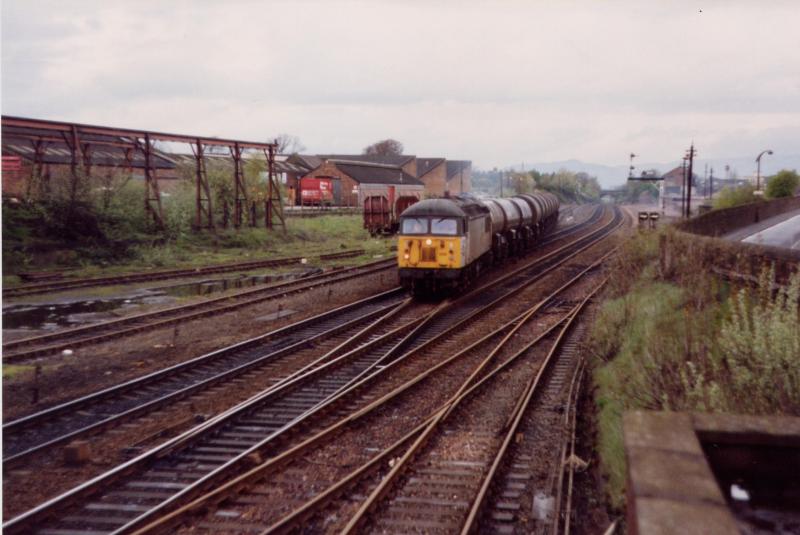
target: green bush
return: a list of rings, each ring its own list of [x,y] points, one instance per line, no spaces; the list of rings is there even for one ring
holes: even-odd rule
[[[724,187],[713,201],[713,208],[718,209],[729,208],[753,202],[759,200],[758,196],[754,195],[755,187],[748,184],[736,188]]]
[[[796,171],[782,170],[776,175],[768,180],[766,188],[766,195],[770,198],[776,198],[793,196],[800,185],[800,178]]]
[[[670,257],[668,269],[657,261],[652,244],[658,244],[659,236],[648,233],[637,236],[623,248],[612,270],[608,299],[600,308],[591,332],[591,346],[598,417],[598,448],[613,507],[621,507],[624,502],[625,466],[622,438],[621,417],[625,410],[716,411],[755,414],[781,414],[800,415],[800,333],[800,273],[794,275],[788,287],[774,291],[771,272],[763,272],[756,291],[744,289],[731,294],[727,285],[709,275],[702,248],[685,249],[671,239],[664,240]]]

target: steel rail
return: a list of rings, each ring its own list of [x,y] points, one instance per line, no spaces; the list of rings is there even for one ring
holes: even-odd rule
[[[4,532],[28,532],[30,527],[27,523],[40,521],[50,515],[53,508],[58,505],[64,507],[95,491],[103,485],[107,486],[139,467],[149,462],[166,456],[203,433],[210,433],[234,416],[245,412],[253,406],[268,399],[277,397],[313,377],[322,375],[331,368],[348,358],[352,358],[366,349],[364,345],[335,358],[331,361],[320,363],[321,358],[313,363],[317,365],[304,368],[300,374],[294,374],[273,387],[193,428],[145,453],[118,466],[10,520],[3,525]],[[402,333],[423,318],[419,318],[401,326],[371,342],[367,345],[376,345],[387,339]],[[282,433],[297,422],[282,428],[234,459],[239,460],[245,459],[256,450],[259,444],[274,441]],[[360,331],[356,336],[363,337],[364,333]]]
[[[515,286],[513,290],[503,293],[487,304],[484,304],[450,326],[443,334],[457,330],[461,325],[467,325],[471,320],[503,302],[510,294],[539,280],[557,268],[561,264],[583,252],[595,243],[594,239],[609,229],[601,228],[577,239],[541,257],[535,259],[532,263],[516,269],[488,283],[478,287],[459,297],[457,303],[463,303],[481,294],[491,287],[497,287],[526,271],[530,270],[533,265],[543,264],[546,260],[556,259],[557,263],[537,272],[529,278],[520,286]],[[339,391],[344,391],[349,386],[379,367],[384,365],[400,354],[405,349],[444,312],[453,307],[455,302],[446,300],[435,310],[424,318],[398,343],[384,355],[347,384],[341,387]],[[559,258],[559,254],[588,240],[592,243],[576,250],[565,258]],[[428,345],[427,341],[415,349],[420,349]]]
[[[563,514],[564,520],[563,535],[568,535],[570,531],[572,498],[575,467],[573,462],[569,461],[575,457],[575,446],[577,415],[577,406],[585,364],[581,358],[572,380],[567,398],[569,403],[568,410],[565,416],[564,427],[570,429],[570,438],[563,444],[561,459],[559,466],[559,483],[556,495],[556,507],[551,532],[554,535],[558,533],[559,520]],[[563,478],[565,468],[568,472],[568,477],[566,498],[563,494]],[[564,501],[563,512],[561,504]]]
[[[161,528],[164,524],[193,509],[205,506],[209,503],[224,500],[224,494],[244,484],[246,480],[262,476],[264,472],[270,468],[276,468],[301,455],[326,438],[330,437],[347,425],[354,424],[410,390],[426,379],[467,355],[472,350],[515,326],[528,311],[518,315],[493,332],[487,334],[460,351],[402,384],[372,403],[322,431],[286,452],[225,483],[208,494],[199,498],[179,509],[135,532],[138,535],[152,532]],[[449,405],[445,403],[434,411],[425,421],[367,464],[374,467],[379,463],[379,459],[385,459],[393,451],[422,431],[439,413],[447,409]],[[343,490],[346,485],[353,482],[360,475],[369,470],[366,465],[324,492],[331,494]],[[303,507],[304,511],[297,511],[293,514],[302,515],[310,513],[325,500],[326,495],[321,495]],[[557,322],[538,338],[542,338],[558,326]],[[275,525],[280,531],[286,526]],[[478,387],[477,383],[468,392]],[[500,372],[499,369],[490,373]]]
[[[408,469],[410,464],[442,424],[463,399],[463,395],[487,366],[491,364],[495,357],[513,335],[551,299],[583,278],[585,274],[607,259],[607,254],[574,277],[544,299],[529,309],[517,325],[505,336],[472,373],[436,416],[386,475],[382,478],[380,483],[370,494],[342,531],[343,535],[356,533],[368,515],[389,492],[398,479],[401,473]],[[526,388],[524,392],[530,391],[531,395],[541,375],[558,347],[566,331],[582,306],[580,305],[568,314],[567,322],[535,377],[530,382],[535,386]],[[524,348],[515,354],[515,357],[506,362],[511,362],[528,350],[533,344],[527,344]],[[534,340],[538,342],[543,337],[538,337]]]
[[[550,362],[558,347],[556,344],[547,356],[545,363],[531,380],[520,403],[511,414],[508,429],[491,465],[485,476],[479,491],[475,497],[469,512],[461,530],[461,535],[466,535],[477,531],[477,522],[494,479],[516,435],[523,418],[533,398],[535,391],[541,380],[546,370],[546,365]],[[580,313],[586,305],[606,283],[607,277],[589,294],[580,303],[559,337],[559,343]]]
[[[183,305],[132,315],[117,319],[10,342],[3,346],[3,362],[16,362],[64,350],[102,342],[146,331],[160,328],[210,315],[223,314],[247,306],[301,292],[321,286],[325,286],[376,273],[393,268],[395,264],[394,258],[347,269],[327,272],[295,280],[276,283],[194,303]],[[37,345],[54,341],[58,343],[37,347]],[[22,347],[20,352],[8,354],[8,352]],[[75,336],[89,336],[85,338],[69,339]],[[33,344],[33,349],[23,349]],[[110,328],[111,332],[102,333]]]
[[[300,264],[303,257],[285,257],[283,258],[254,260],[234,263],[208,265],[191,268],[185,268],[144,272],[134,272],[110,276],[73,279],[63,279],[52,281],[19,285],[2,289],[3,297],[17,297],[28,295],[66,291],[74,289],[100,286],[121,285],[160,280],[206,276],[213,274],[248,271],[254,269]],[[332,253],[316,255],[320,260],[330,260],[358,256],[365,253],[364,249],[358,249]]]
[[[279,533],[288,533],[300,527],[301,523],[319,511],[339,494],[343,493],[347,487],[358,482],[360,478],[365,476],[399,450],[408,442],[419,437],[433,422],[444,415],[456,404],[470,396],[482,385],[485,380],[490,380],[500,373],[520,355],[542,341],[569,317],[569,313],[548,328],[511,357],[495,369],[488,372],[485,378],[476,383],[469,385],[467,380],[462,385],[462,393],[457,396],[451,396],[448,400],[438,407],[421,423],[411,431],[375,457],[288,515],[264,530],[260,535],[271,535]],[[521,319],[528,312],[524,312],[495,331],[486,335],[480,342],[485,342],[518,324]],[[419,382],[416,378],[408,383],[416,384]],[[141,535],[147,531],[143,531],[136,534]],[[471,373],[470,380],[475,376]]]
[[[13,519],[6,525],[6,529],[12,531],[48,515],[54,507],[70,503],[86,493],[94,492],[101,484],[106,484],[132,469],[133,466],[145,463],[148,459],[162,457],[177,448],[179,444],[184,442],[204,431],[219,424],[237,413],[241,413],[259,402],[264,401],[263,397],[247,402],[232,410],[227,412],[189,432],[168,442],[161,446],[100,476]],[[224,464],[180,492],[117,529],[117,533],[135,529],[154,516],[163,512],[174,503],[188,496],[233,467],[246,462],[250,457],[290,429],[295,428],[308,418],[311,414],[304,414],[302,418],[297,419]],[[371,381],[390,366],[376,371],[334,398],[329,398],[328,406],[348,393]],[[616,218],[602,228],[616,230]],[[344,357],[340,357],[336,360],[318,369],[323,370]],[[593,231],[592,236],[598,234]]]
[[[287,379],[305,370],[309,366],[316,366],[363,339],[371,331],[410,304],[409,298],[396,305],[396,298],[402,295],[401,290],[395,289],[335,309],[266,334],[155,372],[16,420],[3,425],[4,443],[9,444],[9,436],[24,429],[42,425],[49,420],[81,411],[104,401],[118,399],[130,392],[136,392],[160,382],[170,381],[177,375],[184,374],[204,365],[232,360],[237,353],[274,340],[279,340],[296,331],[316,325],[385,299],[390,303],[284,347],[267,353],[252,360],[225,369],[202,380],[188,380],[167,393],[113,415],[108,415],[109,409],[100,410],[104,418],[3,458],[4,469],[41,451],[102,430],[193,394],[254,369],[261,367],[332,336],[377,317],[377,321],[361,330],[318,359],[269,387],[277,387]]]
[[[262,477],[265,471],[277,468],[300,456],[314,446],[379,408],[452,362],[464,356],[472,349],[496,334],[490,333],[454,355],[375,401],[281,454],[217,487],[209,493],[196,499],[141,528],[134,526],[136,533],[146,533],[161,529],[181,516],[196,508],[203,507],[210,501],[220,501],[228,493],[252,479]],[[362,380],[361,384],[374,379],[381,373],[391,369],[418,349],[416,348],[404,356],[390,363],[383,369]],[[520,314],[500,329],[507,329],[517,323],[524,314]],[[597,267],[593,264],[583,270],[577,278]],[[558,289],[562,291],[571,284],[568,284]],[[554,292],[549,298],[558,294]],[[358,384],[350,388],[358,388]],[[405,438],[410,439],[411,433]]]

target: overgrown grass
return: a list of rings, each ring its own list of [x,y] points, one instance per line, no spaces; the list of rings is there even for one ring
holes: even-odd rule
[[[140,232],[131,227],[119,228],[103,226],[106,232],[95,239],[48,237],[47,222],[39,212],[17,208],[14,215],[4,215],[4,284],[11,285],[19,281],[13,274],[24,271],[70,270],[74,276],[90,276],[146,269],[158,269],[195,266],[265,258],[290,257],[313,257],[322,253],[331,253],[351,249],[365,249],[366,253],[360,257],[346,262],[362,262],[381,254],[386,255],[393,240],[372,238],[362,227],[362,218],[357,215],[335,215],[312,218],[286,218],[286,232],[279,228],[269,231],[262,227],[195,232],[188,228],[156,235]]]
[[[667,261],[659,254],[659,235],[642,233],[626,245],[617,261],[609,287],[609,298],[600,308],[591,335],[598,416],[599,452],[603,470],[607,477],[611,505],[620,508],[624,502],[625,469],[621,421],[623,411],[639,409],[658,410],[728,412],[758,414],[800,414],[800,318],[799,313],[800,275],[795,274],[788,288],[773,293],[770,272],[763,273],[757,291],[737,290],[732,293],[728,285],[709,275],[703,250],[664,250]],[[662,240],[668,249],[674,241]]]
[[[2,378],[7,379],[12,378],[16,376],[33,370],[33,366],[29,365],[22,365],[2,364]]]

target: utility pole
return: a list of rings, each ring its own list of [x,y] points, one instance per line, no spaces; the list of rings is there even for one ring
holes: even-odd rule
[[[696,152],[692,143],[689,150],[688,154],[688,158],[689,164],[688,163],[687,185],[687,203],[686,218],[690,217],[691,213],[691,196],[692,182],[693,162]]]
[[[685,156],[682,163],[682,178],[681,201],[681,217],[684,217],[686,212],[686,181],[687,157]]]
[[[713,192],[714,194],[713,185],[713,167],[712,167],[710,172],[709,181],[710,181],[709,188],[709,198],[713,199]]]

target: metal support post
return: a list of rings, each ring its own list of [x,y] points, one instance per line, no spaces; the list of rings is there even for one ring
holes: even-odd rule
[[[160,229],[164,229],[164,224],[160,193],[158,183],[152,165],[152,144],[149,133],[144,133],[144,147],[143,145],[144,161],[145,195],[144,201],[146,213],[152,218],[156,226]]]
[[[234,162],[234,216],[233,223],[235,228],[238,229],[241,227],[243,220],[243,210],[247,210],[248,202],[246,188],[244,182],[241,160],[242,149],[237,141],[229,148]]]
[[[35,141],[31,140],[34,150],[33,163],[31,169],[31,177],[28,184],[27,193],[27,197],[32,196],[32,183],[36,184],[38,191],[38,195],[40,199],[48,197],[50,192],[49,183],[49,173],[43,174],[44,166],[44,156],[48,143],[41,139]]]
[[[93,148],[90,143],[82,143],[82,154],[83,162],[85,177],[87,179],[91,176],[92,162],[92,156],[91,158],[92,148]]]
[[[78,183],[79,179],[78,170],[78,152],[80,148],[80,142],[76,125],[72,125],[71,130],[71,138],[69,144],[71,158],[70,163],[70,168],[71,180],[69,197],[71,205],[76,201],[77,197]]]
[[[276,181],[275,170],[275,153],[277,142],[273,145],[263,150],[267,160],[268,180],[268,193],[266,203],[265,222],[268,229],[272,229],[275,224],[281,225],[285,233],[286,230],[285,221],[282,206],[281,192],[279,186]],[[276,224],[276,217],[278,221]]]
[[[204,146],[200,139],[197,139],[194,144],[190,144],[196,161],[196,198],[195,229],[205,228],[214,229],[213,213],[210,187],[207,176],[207,171],[204,156]]]

